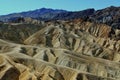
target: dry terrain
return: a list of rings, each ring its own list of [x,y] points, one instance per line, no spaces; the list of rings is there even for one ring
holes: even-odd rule
[[[110,26],[104,24],[91,22],[82,20],[80,19],[75,19],[77,20],[65,21],[52,21],[44,22],[36,21],[28,23],[1,23],[0,26],[0,80],[120,80],[120,30],[111,28]]]

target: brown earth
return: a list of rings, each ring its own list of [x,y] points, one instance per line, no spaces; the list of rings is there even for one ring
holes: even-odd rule
[[[86,22],[82,20],[75,20],[71,21],[51,21],[43,23],[35,24],[25,23],[27,24],[16,24],[18,23],[13,24],[13,23],[9,24],[10,28],[7,24],[1,24],[7,27],[5,29],[2,27],[0,31],[0,80],[120,80],[120,31],[116,29],[111,29],[111,27],[104,24],[99,24],[90,22]]]

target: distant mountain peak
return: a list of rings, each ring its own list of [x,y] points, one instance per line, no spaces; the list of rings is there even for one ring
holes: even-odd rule
[[[71,12],[73,11],[68,11],[60,9],[55,9],[45,8],[41,8],[39,9],[34,10],[18,13],[10,14],[8,15],[0,16],[0,20],[5,22],[9,22],[10,20],[18,18],[22,16],[23,17],[29,17],[42,20],[52,20],[59,19],[57,20],[62,19],[64,20],[65,19],[70,19],[79,18],[84,16],[93,14],[95,10],[93,9],[88,9],[81,11],[77,11]]]
[[[45,8],[44,7],[36,10],[37,11],[61,11],[66,12],[66,10],[58,9]],[[34,9],[33,11],[35,11]]]
[[[98,10],[96,10],[92,8],[87,9],[80,11],[68,11],[60,9],[43,8],[38,9],[24,12],[11,14],[2,16],[0,16],[0,21],[7,22],[12,22],[12,21],[20,18],[20,17],[24,18],[29,17],[34,19],[46,21],[51,20],[69,20],[82,18],[82,19],[95,22],[99,23],[103,23],[108,25],[114,27],[120,28],[119,25],[120,27],[120,7],[112,6],[102,9]]]

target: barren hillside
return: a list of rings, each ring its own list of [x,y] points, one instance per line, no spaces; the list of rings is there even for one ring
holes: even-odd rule
[[[0,26],[0,76],[0,80],[120,80],[120,30],[116,29],[114,29],[111,27],[107,25],[93,22],[85,21],[81,19],[75,19],[77,20],[65,21],[61,20],[55,21],[40,22],[34,23],[32,20],[31,24],[29,23],[1,23]]]

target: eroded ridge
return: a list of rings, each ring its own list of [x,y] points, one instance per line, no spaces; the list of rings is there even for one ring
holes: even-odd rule
[[[69,21],[52,21],[46,22],[43,24],[40,23],[36,25],[32,24],[33,25],[38,27],[37,30],[32,27],[30,28],[26,27],[24,28],[30,30],[26,33],[22,27],[18,32],[18,34],[23,34],[18,37],[15,34],[13,40],[11,39],[10,35],[8,35],[2,36],[2,39],[0,39],[0,80],[119,80],[120,78],[120,47],[119,30],[115,29],[114,31],[111,27],[104,24],[101,24],[84,21],[80,19],[77,20]],[[14,27],[19,25],[19,26],[23,24],[14,24]],[[14,34],[14,33],[10,31],[9,34]],[[15,39],[18,40],[18,41],[15,41]],[[19,38],[23,38],[21,39],[19,40]],[[44,27],[39,27],[42,26]]]

